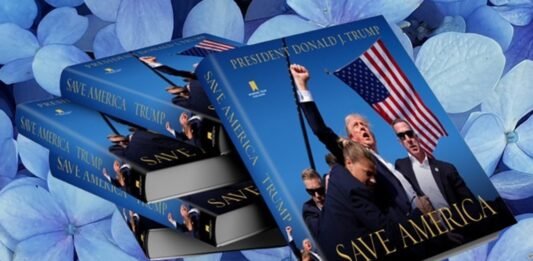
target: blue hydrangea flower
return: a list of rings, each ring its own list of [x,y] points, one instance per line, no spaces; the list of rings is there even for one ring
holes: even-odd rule
[[[504,18],[512,24],[517,26],[521,26],[528,25],[532,21],[533,17],[533,1],[523,0],[490,0],[491,3],[495,5],[493,8]]]
[[[116,242],[118,247],[131,256],[137,260],[147,260],[147,259],[137,240],[134,237],[124,218],[118,209],[114,211],[111,220],[111,234],[114,242]]]
[[[18,166],[17,148],[16,143],[13,139],[13,130],[12,123],[9,117],[5,114],[3,110],[0,110],[0,151],[2,152],[2,156],[0,158],[0,190],[11,181],[15,176],[17,172]]]
[[[48,149],[20,134],[18,134],[17,139],[17,143],[18,151],[21,161],[26,169],[31,173],[39,178],[46,179],[49,172],[49,151]]]
[[[208,33],[243,43],[244,37],[244,21],[239,8],[234,0],[203,0],[194,7],[188,14],[183,27],[183,37],[192,36],[201,33]]]
[[[508,48],[513,37],[514,29],[511,23],[507,20],[492,6],[488,6],[486,0],[431,0],[436,10],[419,15],[420,19],[429,21],[438,20],[442,20],[445,16],[450,16],[454,17],[459,16],[465,19],[466,25],[466,32],[480,34],[489,37],[498,42],[504,51]],[[438,17],[442,19],[436,19],[435,17]]]
[[[503,153],[503,161],[509,168],[526,173],[533,174],[533,118],[531,117],[517,127],[518,121],[533,110],[533,73],[533,61],[525,60],[509,71],[499,82],[493,93],[489,94],[487,99],[482,103],[481,112],[472,114],[462,130],[465,140],[488,175],[492,175]]]
[[[113,243],[110,229],[111,221],[110,216],[116,209],[114,205],[82,190],[49,176],[48,181],[48,190],[44,187],[33,182],[27,182],[27,178],[19,179],[18,185],[10,185],[16,182],[10,183],[0,194],[0,221],[2,226],[9,235],[18,242],[15,248],[14,260],[73,260],[75,251],[77,257],[81,260],[102,260],[112,256],[118,260],[128,260],[129,256],[122,251]]]
[[[33,23],[38,11],[37,5],[34,0],[20,0],[16,1],[0,1],[0,23],[12,23],[26,29],[30,27]]]
[[[287,246],[285,247],[273,248],[269,249],[265,249],[249,250],[241,251],[242,255],[246,257],[249,260],[292,260],[293,257],[291,249]]]
[[[317,29],[325,27],[362,19],[378,15],[384,15],[387,20],[391,23],[396,23],[403,20],[413,12],[422,2],[421,0],[396,1],[392,0],[341,0],[333,1],[311,0],[287,0],[287,4],[298,14],[294,15],[280,15],[268,20],[258,27],[248,41],[249,44],[260,42]]]
[[[501,172],[489,178],[501,196],[506,199],[511,200],[518,200],[528,198],[533,196],[533,175],[513,170]]]
[[[486,98],[486,94],[495,87],[502,74],[505,62],[505,58],[499,45],[493,40],[481,35],[465,33],[447,32],[432,37],[423,44],[416,57],[415,63],[447,113],[460,113],[470,110],[478,105]]]
[[[75,9],[68,7],[56,8],[50,12],[42,19],[37,28],[37,35],[12,23],[0,24],[0,37],[5,40],[0,42],[0,63],[5,65],[0,70],[0,80],[8,84],[25,81],[34,77],[41,87],[50,93],[56,95],[60,95],[59,88],[59,77],[62,69],[71,64],[86,61],[90,59],[87,55],[73,45],[86,31],[88,24],[87,18],[79,15]]]
[[[533,214],[525,214],[523,215],[516,216],[518,223],[505,230],[498,238],[487,257],[486,261],[513,260],[526,260],[531,259],[533,244],[533,240],[531,240],[531,236],[533,233]]]
[[[87,0],[85,2],[92,13],[102,20],[110,23],[98,31],[94,36],[92,47],[96,58],[100,58],[132,50],[154,45],[171,40],[174,26],[174,20],[171,0],[148,1],[150,0],[115,0],[109,1]]]

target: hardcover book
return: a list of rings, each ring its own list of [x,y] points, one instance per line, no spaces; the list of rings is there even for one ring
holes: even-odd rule
[[[492,234],[514,223],[514,219],[478,163],[383,17],[376,17],[210,55],[201,62],[196,72],[226,130],[263,196],[280,229],[284,231],[295,255],[303,259],[353,260],[402,259],[417,260],[449,254],[451,250]]]
[[[188,195],[233,184],[248,178],[247,172],[235,155],[231,153],[221,155],[190,143],[185,139],[169,137],[118,121],[104,114],[77,105],[66,99],[54,99],[17,105],[17,123],[20,133],[55,152],[70,155],[85,163],[102,170],[107,166],[103,174],[110,183],[136,198],[146,202],[154,202]]]
[[[58,178],[112,202],[127,209],[123,214],[139,242],[145,244],[145,236],[149,229],[161,228],[195,238],[216,247],[228,245],[238,241],[245,240],[275,227],[274,221],[265,206],[255,185],[250,180],[229,186],[200,193],[187,197],[188,201],[180,199],[173,199],[148,204],[134,198],[123,191],[109,184],[101,174],[102,170],[73,158],[69,155],[63,155],[51,152],[49,157],[51,174]],[[265,241],[265,247],[271,246],[272,241]],[[184,252],[180,255],[190,254],[188,252]],[[183,239],[185,236],[177,236]]]
[[[259,233],[250,237],[224,246],[216,247],[197,240],[190,240],[190,236],[183,233],[177,233],[171,229],[161,227],[160,225],[152,222],[126,208],[118,207],[122,212],[116,212],[113,217],[114,227],[114,234],[122,233],[116,237],[124,238],[129,236],[124,233],[132,233],[130,237],[135,237],[135,241],[150,260],[156,260],[167,259],[186,256],[219,252],[243,250],[248,249],[268,248],[279,247],[286,245],[285,241],[279,230],[273,227]]]
[[[82,105],[157,132],[173,137],[179,137],[190,140],[198,146],[224,153],[228,151],[225,140],[213,108],[199,84],[194,72],[197,64],[209,53],[221,52],[235,48],[239,43],[234,42],[206,34],[201,34],[117,55],[67,67],[62,73],[60,83],[61,96]]]

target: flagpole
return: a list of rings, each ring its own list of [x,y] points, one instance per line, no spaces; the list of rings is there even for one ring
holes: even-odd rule
[[[316,170],[316,168],[313,157],[311,148],[304,121],[302,114],[302,109],[298,100],[298,96],[294,80],[290,71],[290,67],[291,63],[289,58],[289,54],[285,55],[285,59],[287,63],[288,72],[290,77],[293,93],[295,100],[297,108],[298,116],[300,125],[304,139],[307,155],[309,160],[310,168]],[[287,50],[287,46],[285,38],[282,38],[283,47]]]

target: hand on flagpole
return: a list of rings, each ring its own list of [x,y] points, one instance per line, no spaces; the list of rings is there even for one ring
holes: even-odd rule
[[[308,90],[307,83],[310,77],[309,72],[304,66],[296,64],[291,64],[290,67],[290,71],[292,76],[294,80],[294,82],[298,90],[303,90],[307,91]]]

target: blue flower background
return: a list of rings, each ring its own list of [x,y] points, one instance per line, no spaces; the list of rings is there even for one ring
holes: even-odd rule
[[[146,260],[112,204],[54,178],[49,173],[47,150],[18,133],[13,122],[17,104],[59,96],[59,75],[66,66],[205,32],[250,44],[378,15],[384,15],[483,167],[487,174],[520,222],[501,233],[497,240],[454,256],[449,260],[531,260],[533,253],[533,203],[533,66],[533,0],[283,0],[34,0],[0,0],[0,144],[0,260]],[[293,260],[289,248],[274,249],[239,251],[184,258],[190,260]]]

